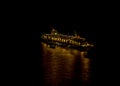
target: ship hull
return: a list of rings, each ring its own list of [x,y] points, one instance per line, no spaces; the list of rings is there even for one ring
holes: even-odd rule
[[[42,42],[46,43],[48,45],[52,48],[54,48],[60,46],[61,47],[75,49],[85,51],[89,50],[89,47],[78,46],[73,44],[65,43],[55,41],[51,40],[44,40],[46,39],[42,40]]]

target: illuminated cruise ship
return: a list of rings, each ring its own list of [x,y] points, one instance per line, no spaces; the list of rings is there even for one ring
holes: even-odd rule
[[[72,35],[65,35],[57,32],[57,30],[53,29],[52,28],[51,34],[42,34],[41,39],[42,37],[42,41],[55,46],[72,47],[70,48],[90,48],[94,46],[94,45],[87,42],[86,39],[87,38],[80,37],[80,36],[76,34]]]

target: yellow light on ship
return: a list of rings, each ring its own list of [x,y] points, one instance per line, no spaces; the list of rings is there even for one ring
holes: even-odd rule
[[[77,37],[80,38],[80,36]]]
[[[44,38],[47,38],[45,35]]]
[[[57,38],[54,39],[57,40]]]
[[[74,43],[74,41],[71,42]]]
[[[48,38],[50,39],[49,35]]]
[[[68,41],[71,43],[71,40]]]
[[[55,40],[55,38],[52,39]]]

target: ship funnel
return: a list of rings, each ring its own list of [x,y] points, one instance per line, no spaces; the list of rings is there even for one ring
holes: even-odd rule
[[[57,33],[57,29],[56,31],[53,27],[51,33],[51,34],[55,34],[56,36]]]

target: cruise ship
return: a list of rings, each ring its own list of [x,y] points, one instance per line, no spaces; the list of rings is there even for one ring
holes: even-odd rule
[[[50,46],[55,48],[57,46],[66,47],[70,48],[85,49],[91,49],[89,48],[94,47],[94,45],[90,43],[86,40],[86,38],[81,37],[75,33],[74,35],[67,35],[56,32],[58,31],[53,28],[50,34],[45,34],[47,33],[43,34],[42,34],[41,38],[43,42],[45,42],[50,45],[52,45]]]

